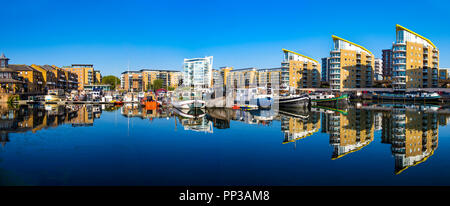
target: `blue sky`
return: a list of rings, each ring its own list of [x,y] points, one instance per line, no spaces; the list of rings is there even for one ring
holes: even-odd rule
[[[183,58],[214,56],[214,68],[225,66],[232,66],[236,68],[255,67],[262,68],[279,67],[282,59],[282,48],[290,49],[319,60],[328,55],[332,44],[331,35],[333,34],[361,45],[372,51],[377,57],[381,57],[381,49],[390,48],[395,38],[395,25],[400,24],[428,38],[440,49],[441,67],[450,67],[450,18],[449,14],[450,2],[442,0],[403,1],[374,1],[364,4],[360,1],[303,1],[299,0],[269,1],[237,1],[233,0],[221,1],[211,0],[207,1],[193,0],[177,1],[173,0],[121,1],[92,0],[64,1],[40,0],[32,1],[16,0],[12,1],[0,0],[2,29],[0,33],[0,51],[10,58],[12,64],[49,64],[61,66],[77,63],[93,64],[105,75],[111,74],[118,75],[127,68],[128,62],[131,70],[146,68],[151,69],[165,69],[182,70]]]

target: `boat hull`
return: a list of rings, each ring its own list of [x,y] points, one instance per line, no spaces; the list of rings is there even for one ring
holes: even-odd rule
[[[278,99],[279,106],[282,107],[309,107],[311,104],[311,99],[306,95],[302,96],[294,96],[282,98]]]

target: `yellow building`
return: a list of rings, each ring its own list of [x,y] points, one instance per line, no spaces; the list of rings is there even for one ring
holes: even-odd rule
[[[64,70],[69,71],[76,74],[78,78],[77,80],[78,84],[78,90],[84,90],[84,85],[92,85],[96,83],[96,73],[92,64],[73,64],[70,66],[63,67]]]
[[[228,73],[226,81],[227,88],[245,88],[256,87],[258,84],[258,70],[255,68],[245,68],[243,69],[238,69],[230,70]]]
[[[333,35],[332,37],[333,41],[333,48],[330,53],[330,65],[329,80],[331,89],[335,91],[341,91],[346,88],[365,88],[372,87],[374,76],[373,67],[374,69],[374,55],[367,49],[359,45],[341,38]]]
[[[42,94],[44,91],[45,86],[44,83],[44,79],[43,75],[40,71],[33,68],[27,65],[11,65],[10,63],[9,68],[10,68],[18,72],[18,75],[23,78],[25,84],[24,85],[24,92],[27,93],[38,94]]]
[[[126,71],[121,74],[121,88],[128,91],[148,91],[149,89],[153,89],[152,86],[155,80],[162,80],[162,88],[167,89],[170,87],[177,88],[180,83],[182,73],[178,71],[168,70],[150,70],[145,69],[138,71]]]
[[[409,88],[434,88],[438,87],[439,50],[437,48],[430,40],[400,25],[396,25],[396,40],[393,44],[392,51],[393,49],[393,70],[392,77],[393,81],[392,83],[394,91],[404,91]]]
[[[52,65],[53,70],[51,71],[55,74],[56,78],[56,88],[61,89],[67,90],[67,79],[65,70],[58,67],[54,65]]]
[[[318,61],[306,56],[286,49],[282,49],[284,53],[284,57],[282,65],[289,67],[289,87],[294,88],[316,88],[320,86],[320,77],[321,77],[319,69],[320,65]]]
[[[31,67],[41,72],[43,77],[45,88],[46,90],[51,89],[55,89],[56,87],[57,78],[56,77],[53,71],[54,68],[52,66],[48,65],[39,66],[39,65],[32,64]]]

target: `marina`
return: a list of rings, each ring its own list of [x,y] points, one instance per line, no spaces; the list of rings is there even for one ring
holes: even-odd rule
[[[330,108],[322,106],[302,109],[282,108],[278,110],[269,109],[243,110],[213,108],[184,110],[175,108],[149,108],[138,103],[127,103],[122,106],[81,104],[75,105],[60,105],[52,104],[44,106],[23,105],[12,108],[4,105],[0,106],[1,124],[0,173],[9,180],[0,183],[6,185],[221,185],[225,181],[234,185],[427,185],[437,178],[442,186],[450,183],[449,171],[443,166],[448,160],[447,152],[450,148],[448,120],[450,120],[450,109],[444,105],[402,104],[350,104],[344,108]],[[286,170],[294,172],[296,176],[284,176]],[[434,172],[439,167],[440,173]],[[402,119],[409,120],[402,123]]]

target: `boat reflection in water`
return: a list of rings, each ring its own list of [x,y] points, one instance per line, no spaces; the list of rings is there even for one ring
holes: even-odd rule
[[[406,169],[426,161],[434,152],[438,146],[438,129],[439,125],[445,126],[450,116],[450,109],[443,108],[437,105],[410,105],[378,104],[351,106],[341,109],[336,109],[314,106],[309,109],[252,110],[248,111],[228,109],[187,109],[157,108],[149,110],[138,104],[126,104],[121,107],[112,107],[89,105],[71,105],[59,106],[55,105],[11,107],[4,105],[0,105],[0,142],[4,148],[10,140],[9,133],[22,133],[30,131],[34,134],[40,130],[67,124],[74,127],[85,126],[95,127],[94,120],[100,118],[103,112],[119,109],[124,118],[136,118],[153,120],[158,118],[173,119],[175,125],[180,124],[186,131],[201,132],[212,136],[215,129],[233,129],[231,122],[239,124],[246,124],[251,127],[256,126],[261,126],[281,131],[280,136],[273,138],[280,138],[280,143],[289,145],[294,144],[295,149],[297,141],[317,135],[329,135],[331,159],[337,161],[350,157],[365,149],[379,137],[381,144],[389,144],[395,165],[394,174],[400,174]],[[381,134],[377,138],[375,134]]]

